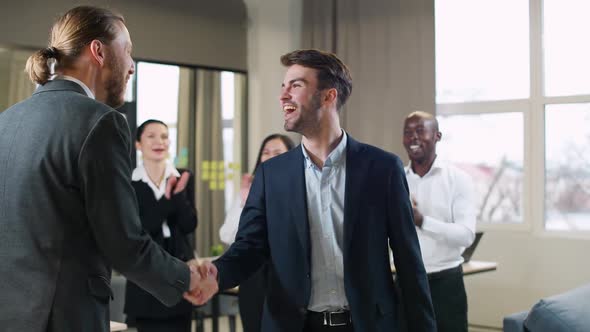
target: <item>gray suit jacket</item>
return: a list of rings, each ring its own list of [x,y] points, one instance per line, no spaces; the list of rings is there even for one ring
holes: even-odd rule
[[[56,80],[39,87],[32,97],[0,113],[0,330],[5,331],[46,331],[67,332],[108,331],[109,314],[108,303],[112,296],[110,286],[111,266],[168,305],[177,303],[189,286],[190,275],[186,264],[168,255],[143,232],[138,215],[137,203],[131,184],[130,152],[132,143],[127,123],[123,116],[111,108],[86,96],[80,85],[70,81]]]

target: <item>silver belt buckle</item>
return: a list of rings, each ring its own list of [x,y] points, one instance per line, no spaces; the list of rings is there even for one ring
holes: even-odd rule
[[[348,324],[350,322],[334,323],[332,321],[332,314],[335,314],[344,313],[344,311],[340,312],[324,312],[324,325],[326,325],[332,327],[343,326]],[[350,317],[349,315],[349,319],[350,321]]]

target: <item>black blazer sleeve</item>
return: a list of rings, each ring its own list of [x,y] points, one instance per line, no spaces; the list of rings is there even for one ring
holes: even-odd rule
[[[409,197],[409,191],[403,167],[401,161],[397,159],[389,177],[389,197],[388,202],[394,202],[388,205],[388,234],[396,268],[396,274],[402,294],[402,299],[409,331],[436,331],[436,326],[427,277],[423,264],[418,240],[413,220],[412,208]]]
[[[194,184],[194,178],[193,174],[189,172],[190,176],[187,184],[184,190],[172,196],[171,199],[173,206],[173,214],[169,221],[172,224],[176,225],[183,234],[187,234],[193,232],[198,225],[198,221],[195,207]],[[179,170],[181,174],[189,171]]]
[[[102,116],[94,126],[82,146],[78,159],[78,171],[87,216],[99,250],[114,267],[128,278],[147,290],[167,305],[174,305],[182,299],[182,293],[188,290],[190,279],[190,272],[186,264],[168,254],[155,243],[143,232],[139,218],[137,203],[130,179],[131,169],[130,161],[131,141],[128,127],[125,119],[114,110]]]

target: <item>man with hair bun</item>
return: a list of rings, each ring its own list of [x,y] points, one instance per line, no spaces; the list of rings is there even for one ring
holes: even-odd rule
[[[125,118],[112,108],[122,105],[127,80],[135,72],[131,53],[132,44],[123,17],[103,8],[80,6],[70,10],[58,19],[52,27],[49,46],[34,53],[27,62],[26,69],[32,81],[40,85],[31,97],[0,113],[0,270],[0,326],[2,331],[61,331],[109,331],[109,301],[112,297],[110,286],[111,266],[169,306],[178,303],[183,297],[195,304],[201,304],[208,294],[199,288],[205,286],[212,291],[216,289],[215,279],[198,272],[195,262],[185,263],[169,255],[149,238],[141,227],[136,200],[131,183],[130,153],[132,141]]]

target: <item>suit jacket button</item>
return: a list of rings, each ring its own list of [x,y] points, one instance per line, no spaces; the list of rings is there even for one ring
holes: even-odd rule
[[[307,314],[307,310],[304,308],[300,308],[300,313],[305,316]]]

